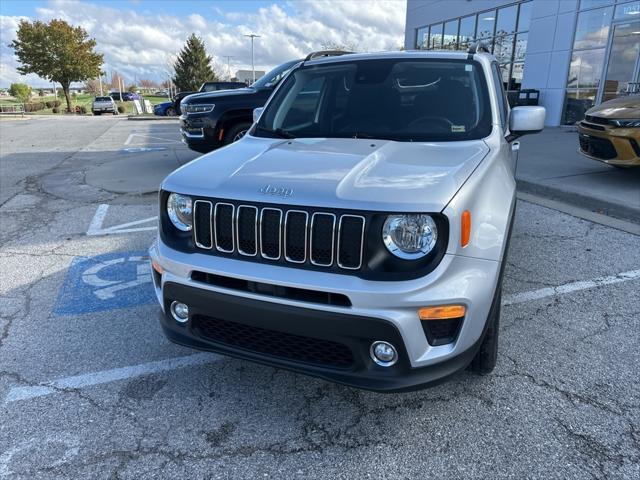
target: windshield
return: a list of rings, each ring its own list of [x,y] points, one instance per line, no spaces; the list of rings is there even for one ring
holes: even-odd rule
[[[405,141],[452,141],[484,138],[490,133],[492,126],[490,104],[483,72],[479,64],[471,60],[411,59],[360,60],[301,67],[292,73],[278,90],[261,117],[255,132],[256,136],[344,138],[372,138]]]
[[[108,101],[108,102],[112,101],[112,98],[110,97],[96,97],[95,101]]]
[[[254,83],[251,86],[255,88],[266,88],[273,87],[279,83],[290,70],[293,66],[300,62],[300,60],[294,60],[296,61],[291,61],[274,68],[266,74],[261,77]]]

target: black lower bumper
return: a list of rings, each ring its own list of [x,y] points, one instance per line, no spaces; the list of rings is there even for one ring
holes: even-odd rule
[[[395,326],[386,320],[297,307],[227,295],[174,283],[166,283],[163,290],[166,315],[161,315],[161,323],[166,336],[175,343],[307,374],[350,386],[379,391],[400,391],[417,389],[438,383],[467,366],[475,356],[480,342],[454,358],[427,367],[417,368],[411,367],[400,333]],[[382,340],[392,343],[399,352],[399,361],[391,367],[378,366],[370,357],[369,351],[372,341]],[[183,324],[176,322],[168,311],[173,300],[185,303],[189,306],[190,320]]]
[[[181,117],[181,132],[183,141],[187,144],[190,149],[197,151],[201,153],[206,153],[215,149],[221,146],[221,142],[218,138],[218,133],[214,123],[205,118],[197,118],[193,120]]]

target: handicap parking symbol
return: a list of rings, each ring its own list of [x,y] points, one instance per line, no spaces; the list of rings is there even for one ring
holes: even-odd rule
[[[79,314],[123,308],[139,305],[153,303],[155,299],[155,294],[153,290],[149,260],[146,252],[119,252],[90,257],[77,257],[73,260],[59,294],[54,313],[59,315],[74,314]]]

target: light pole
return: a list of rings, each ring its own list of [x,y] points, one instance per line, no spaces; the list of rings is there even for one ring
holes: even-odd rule
[[[260,35],[252,34],[246,34],[243,36],[252,38],[251,39],[251,51],[252,71],[253,81],[254,83],[256,79],[255,76],[254,55],[254,38],[260,38]]]
[[[231,80],[230,65],[230,58],[233,58],[233,56],[222,56],[222,57],[227,59],[228,77],[229,82]]]

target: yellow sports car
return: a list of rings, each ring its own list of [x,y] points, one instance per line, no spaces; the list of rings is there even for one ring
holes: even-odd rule
[[[640,95],[630,95],[605,102],[588,110],[583,121],[578,123],[579,140],[581,153],[590,158],[618,167],[625,167],[640,166]]]

